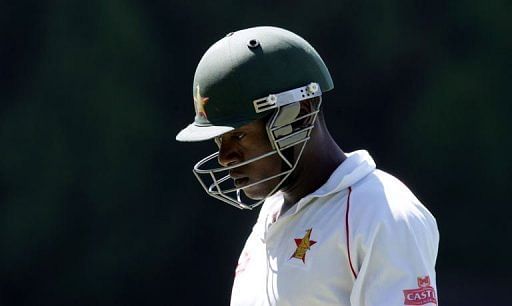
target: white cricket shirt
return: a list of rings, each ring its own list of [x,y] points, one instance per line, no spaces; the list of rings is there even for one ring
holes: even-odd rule
[[[435,264],[439,239],[436,221],[432,215],[402,182],[387,173],[375,169],[375,162],[365,150],[347,154],[348,158],[336,169],[326,183],[316,191],[303,198],[281,216],[278,216],[283,200],[282,194],[277,194],[267,199],[262,207],[258,218],[240,256],[232,291],[231,305],[279,305],[300,306],[323,305],[360,306],[437,305]]]

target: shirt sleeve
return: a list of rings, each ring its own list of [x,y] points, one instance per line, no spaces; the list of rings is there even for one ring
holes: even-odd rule
[[[356,187],[352,196],[351,210],[348,221],[352,230],[349,236],[352,242],[350,247],[355,280],[350,299],[352,306],[404,305],[438,305],[435,268],[439,238],[437,227],[434,217],[430,213],[409,191],[403,188],[385,188],[378,192],[358,192]]]

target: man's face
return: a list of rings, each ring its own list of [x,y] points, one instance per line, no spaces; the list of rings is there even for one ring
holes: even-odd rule
[[[219,152],[218,161],[221,166],[232,166],[259,156],[272,151],[272,147],[268,138],[266,131],[265,122],[262,120],[257,120],[250,123],[216,138],[215,141],[219,147]],[[274,154],[267,157],[230,170],[230,175],[238,189],[250,184],[280,173],[282,168],[282,161],[278,154]],[[282,177],[278,177],[244,189],[245,196],[258,201],[268,195],[279,182]]]

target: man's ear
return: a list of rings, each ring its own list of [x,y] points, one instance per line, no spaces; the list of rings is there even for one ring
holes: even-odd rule
[[[316,111],[318,102],[316,98],[314,98],[310,99],[304,100],[300,102],[300,111],[298,116],[296,117],[301,117]],[[297,122],[297,126],[299,126],[304,127],[312,124],[314,119],[314,116],[309,116]]]
[[[301,114],[305,114],[309,113],[314,110],[314,108],[313,103],[314,105],[314,99],[308,99],[300,102],[300,112]]]

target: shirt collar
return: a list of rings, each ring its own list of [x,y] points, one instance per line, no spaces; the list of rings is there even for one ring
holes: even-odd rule
[[[294,214],[300,210],[314,198],[324,197],[336,192],[346,189],[353,185],[376,169],[376,165],[369,153],[365,150],[359,150],[350,153],[346,153],[347,158],[336,168],[327,181],[318,189],[304,197],[295,205],[287,211],[286,215]],[[283,202],[283,196],[280,192],[269,198],[268,198],[266,202],[273,203],[273,207],[279,206],[278,212]]]
[[[374,170],[375,170],[376,166],[375,162],[366,150],[360,150],[349,153],[346,153],[347,159],[342,162],[331,175],[327,182],[318,189],[301,200],[307,199],[309,197],[321,197],[329,195],[329,194],[343,190],[356,183]]]

